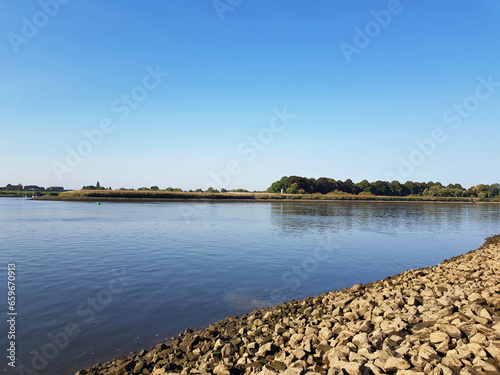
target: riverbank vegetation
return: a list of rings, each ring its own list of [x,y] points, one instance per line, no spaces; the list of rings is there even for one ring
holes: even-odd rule
[[[353,183],[349,178],[345,181],[337,180],[323,177],[318,179],[295,176],[285,176],[271,185],[267,191],[271,193],[281,193],[282,191],[287,194],[330,194],[339,195],[346,194],[360,196],[415,197],[444,197],[467,198],[476,198],[480,200],[493,199],[500,199],[500,184],[496,183],[491,185],[480,184],[466,189],[459,184],[450,184],[445,186],[439,182],[418,182],[408,181],[402,184],[398,181],[382,181],[368,182],[366,179],[358,183]]]
[[[255,192],[251,193],[237,192],[214,193],[206,192],[187,192],[183,191],[175,192],[159,190],[160,191],[142,190],[75,190],[62,193],[57,197],[44,196],[37,199],[78,200],[87,201],[91,200],[112,201],[143,201],[182,200],[244,200],[251,201],[282,200],[305,201],[309,200],[320,201],[383,201],[432,202],[474,202],[479,200],[478,198],[464,197],[415,196],[412,195],[403,197],[393,196],[357,195],[344,193],[338,194],[322,194],[318,193],[312,194],[290,194]],[[494,201],[494,199],[489,199],[485,198],[484,201]]]
[[[79,200],[90,200],[94,199],[109,200],[201,200],[205,199],[226,200],[348,200],[375,201],[423,201],[460,202],[500,202],[500,184],[486,185],[482,184],[466,189],[459,184],[450,184],[446,186],[438,182],[416,182],[408,181],[402,184],[397,181],[388,182],[384,181],[369,182],[365,180],[355,184],[349,179],[345,181],[323,178],[318,179],[295,176],[281,178],[270,186],[266,192],[250,192],[244,189],[227,190],[210,187],[204,190],[200,189],[185,191],[179,188],[171,188],[161,189],[157,186],[143,187],[136,190],[122,188],[115,190],[104,188],[99,184],[85,186],[80,190],[67,191],[62,193],[57,197],[40,197],[44,199]]]

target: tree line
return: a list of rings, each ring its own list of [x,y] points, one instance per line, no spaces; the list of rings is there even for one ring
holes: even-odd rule
[[[162,189],[155,185],[150,187],[141,187],[137,189],[137,191],[157,191],[180,192],[196,192],[203,193],[201,192],[212,193],[216,193],[239,192],[248,192],[250,191],[242,188],[229,190],[224,188],[222,188],[219,190],[212,187],[208,187],[208,188],[204,190],[200,188],[195,190],[185,190],[178,188],[169,187]],[[101,186],[99,181],[94,185],[87,185],[82,187],[81,190],[112,190],[111,186],[108,188]],[[130,188],[126,188],[122,187],[117,190],[134,190],[136,189]]]
[[[285,176],[275,182],[266,190],[271,193],[304,194],[342,194],[365,195],[396,196],[407,196],[411,195],[418,196],[461,197],[476,197],[481,199],[488,198],[500,197],[500,184],[496,183],[491,185],[481,184],[466,189],[457,183],[445,186],[439,182],[419,182],[407,181],[403,184],[398,181],[379,181],[371,182],[364,180],[355,184],[350,178],[344,181],[323,177],[316,179],[297,176]]]

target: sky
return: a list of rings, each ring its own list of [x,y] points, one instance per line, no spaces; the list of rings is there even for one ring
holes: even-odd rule
[[[339,180],[439,181],[444,184],[459,183],[466,187],[482,183],[500,182],[498,150],[500,107],[500,5],[497,0],[467,1],[394,0],[386,1],[319,0],[314,2],[292,0],[138,1],[53,0],[0,2],[0,186],[19,183],[75,189],[98,182],[103,186],[115,188],[166,187],[264,190],[283,176],[328,177]]]

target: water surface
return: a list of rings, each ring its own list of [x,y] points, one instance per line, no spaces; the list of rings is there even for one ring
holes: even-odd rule
[[[429,266],[480,246],[487,236],[500,233],[500,205],[478,204],[368,202],[219,202],[107,203],[34,201],[17,198],[0,198],[0,263],[6,281],[7,263],[15,262],[17,267],[17,334],[18,363],[41,374],[74,374],[78,369],[152,346],[186,328],[202,328],[229,315],[241,315],[254,309],[379,279],[408,269]],[[2,287],[2,310],[7,311],[6,290]],[[2,334],[2,344],[7,348],[6,334]],[[4,318],[1,332],[8,332]]]

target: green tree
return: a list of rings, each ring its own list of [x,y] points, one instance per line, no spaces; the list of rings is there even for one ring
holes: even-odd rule
[[[361,192],[371,193],[371,185],[368,181],[368,180],[365,179],[360,182],[356,184],[356,186],[360,191]]]
[[[406,186],[401,184],[400,182],[395,180],[390,183],[391,195],[396,196],[405,196],[409,195],[409,190]]]
[[[290,187],[286,189],[286,193],[289,194],[297,194],[299,190],[298,185],[295,181],[294,183],[292,183]]]

